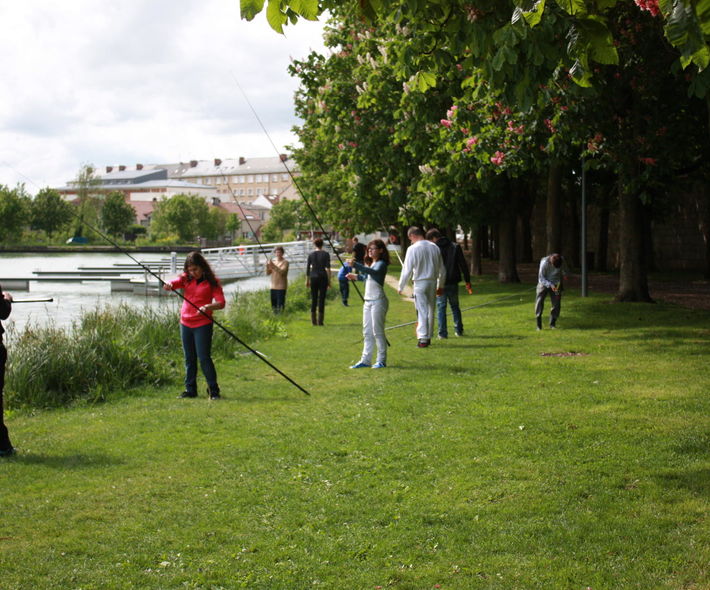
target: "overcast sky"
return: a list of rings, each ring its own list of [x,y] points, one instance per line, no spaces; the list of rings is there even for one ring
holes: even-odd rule
[[[244,90],[279,150],[296,140],[289,130],[296,122],[292,97],[298,83],[286,71],[291,58],[304,58],[311,49],[322,52],[321,24],[303,21],[287,27],[285,38],[269,28],[263,13],[249,23],[239,18],[239,0],[120,0],[113,2],[94,0],[21,0],[0,2],[0,55],[4,56],[0,70],[0,184],[12,186],[23,181],[31,194],[45,186],[60,186],[75,177],[82,164],[104,165],[166,163],[199,159],[272,156],[276,154],[251,111],[238,86]]]

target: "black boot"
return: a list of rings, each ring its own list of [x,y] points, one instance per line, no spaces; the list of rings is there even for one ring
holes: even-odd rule
[[[537,330],[542,330],[542,318],[538,316],[539,317],[536,317],[537,326]]]
[[[324,325],[324,312],[318,312],[318,325],[320,326]]]
[[[314,311],[311,312],[311,317],[312,325],[318,325],[318,323],[316,317],[316,312]]]
[[[207,393],[210,400],[216,400],[221,398],[220,391],[219,387],[217,386],[213,388],[209,387],[208,386]]]

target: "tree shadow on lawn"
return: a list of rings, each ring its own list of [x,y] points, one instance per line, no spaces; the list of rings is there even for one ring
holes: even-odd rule
[[[563,305],[559,321],[560,325],[569,329],[581,329],[612,330],[616,332],[623,330],[632,330],[629,338],[637,338],[638,334],[634,330],[647,330],[651,328],[668,328],[676,336],[679,329],[695,328],[700,329],[710,327],[710,315],[705,312],[691,310],[672,304],[618,303],[610,302],[590,305],[583,311],[578,308],[567,314]]]
[[[667,487],[671,487],[677,489],[684,489],[689,491],[696,495],[706,498],[710,497],[710,469],[704,469],[667,471],[656,476],[660,483]]]
[[[102,469],[106,467],[124,464],[126,462],[117,457],[100,453],[73,453],[65,455],[52,455],[34,452],[30,451],[24,452],[20,449],[16,454],[9,458],[10,462],[32,465],[41,465],[57,469],[71,469],[75,470],[84,469]]]

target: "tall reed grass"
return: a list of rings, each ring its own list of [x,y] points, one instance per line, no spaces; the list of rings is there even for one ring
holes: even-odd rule
[[[28,326],[21,333],[9,333],[9,354],[5,392],[5,399],[9,408],[54,408],[81,402],[100,402],[138,386],[175,383],[182,378],[182,352],[179,334],[179,319],[172,309],[135,308],[125,303],[117,306],[106,306],[85,312],[67,329],[51,326]],[[294,282],[289,290],[285,313],[277,316],[272,313],[268,290],[235,294],[222,312],[217,312],[215,318],[242,341],[251,346],[258,341],[270,338],[288,338],[285,320],[294,314],[305,313],[309,306],[309,294],[301,280]],[[215,357],[237,361],[245,348],[221,329],[214,331],[213,352]],[[329,297],[335,297],[332,288]]]
[[[159,385],[169,382],[175,372],[176,361],[169,353],[175,338],[174,316],[165,310],[135,309],[124,304],[118,306],[98,308],[84,313],[70,328],[64,329],[53,326],[29,326],[17,335],[11,334],[6,387],[6,399],[9,407],[28,407],[39,408],[65,406],[78,401],[102,401],[114,392],[145,384]]]

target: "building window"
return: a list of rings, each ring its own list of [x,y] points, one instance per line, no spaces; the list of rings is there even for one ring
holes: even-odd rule
[[[247,196],[252,196],[253,193],[253,189],[249,188],[248,190],[247,188]]]
[[[281,175],[282,181],[288,181],[289,179],[289,175],[286,173],[285,173]]]
[[[254,181],[254,176],[252,175],[248,175],[247,178],[246,182],[249,183],[253,183]]]
[[[256,194],[259,195],[263,195],[265,191],[266,190],[262,187],[260,187],[256,189]]]

